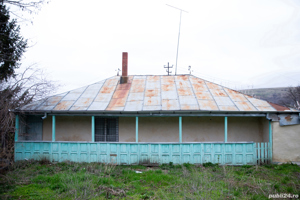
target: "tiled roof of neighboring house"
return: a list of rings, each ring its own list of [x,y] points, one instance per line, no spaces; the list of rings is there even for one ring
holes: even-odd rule
[[[266,101],[255,98],[213,83],[191,75],[163,76],[165,75],[136,75],[134,76],[129,76],[128,83],[120,84],[120,76],[115,76],[107,79],[87,86],[64,93],[52,96],[23,107],[19,110],[26,111],[66,111],[69,113],[73,111],[151,111],[182,111],[186,110],[191,111],[266,111],[282,111],[286,110],[291,111],[289,108],[280,106],[280,107]]]

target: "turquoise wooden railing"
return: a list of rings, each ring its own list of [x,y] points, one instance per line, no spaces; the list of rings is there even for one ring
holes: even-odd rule
[[[109,163],[123,165],[132,165],[136,164],[155,165],[172,162],[175,164],[191,163],[192,164],[201,164],[209,162],[222,164],[223,165],[257,165],[257,151],[255,143],[205,143],[108,143],[62,142],[15,142],[15,160],[36,159],[36,160],[44,158],[57,162],[67,161],[78,162],[96,162]]]

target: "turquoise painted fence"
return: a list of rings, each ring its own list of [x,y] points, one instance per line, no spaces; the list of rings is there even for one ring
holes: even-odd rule
[[[36,159],[47,158],[52,161],[59,162],[65,161],[67,160],[75,162],[98,162],[122,165],[134,165],[138,164],[149,165],[157,165],[172,162],[175,164],[181,164],[185,163],[198,164],[209,162],[230,165],[245,165],[243,164],[253,165],[257,165],[257,156],[255,143],[170,143],[98,143],[54,142],[15,142],[15,160]]]
[[[268,164],[272,163],[272,150],[271,143],[267,142],[265,143],[257,143],[255,144],[255,148],[257,159],[257,164],[259,165],[264,164]]]

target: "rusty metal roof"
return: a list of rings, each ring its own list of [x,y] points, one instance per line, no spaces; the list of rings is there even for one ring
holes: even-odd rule
[[[99,82],[77,89],[65,93],[52,96],[32,103],[21,108],[20,110],[25,111],[49,112],[52,111],[65,111],[69,113],[73,111],[91,111],[98,112],[121,111],[125,112],[140,111],[222,111],[241,111],[245,112],[250,111],[293,111],[286,107],[279,107],[274,104],[253,97],[191,75],[165,76],[137,75],[128,77],[128,83],[120,84],[120,76],[115,76]]]

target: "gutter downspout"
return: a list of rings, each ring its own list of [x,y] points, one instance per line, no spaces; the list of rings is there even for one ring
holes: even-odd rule
[[[272,120],[269,116],[269,113],[267,113],[266,117],[269,121],[269,142],[270,148],[269,146],[270,153],[269,157],[271,165],[272,164],[273,150],[273,146],[272,139],[273,141],[272,136],[273,136],[272,133]],[[299,112],[299,116],[300,118],[300,114]]]
[[[40,118],[43,120],[47,118],[47,113],[45,113],[43,117]]]

